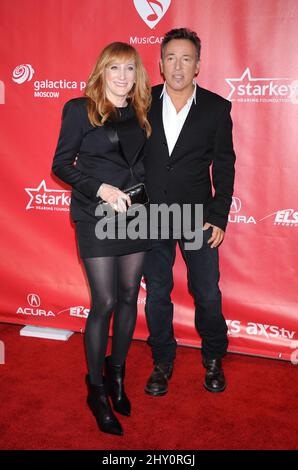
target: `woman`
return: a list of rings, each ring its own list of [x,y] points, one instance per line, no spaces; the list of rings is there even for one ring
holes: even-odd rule
[[[132,338],[137,316],[137,301],[145,252],[148,247],[146,240],[112,239],[98,239],[94,228],[99,219],[95,214],[99,200],[107,201],[117,212],[124,212],[131,203],[129,196],[121,191],[145,180],[142,160],[144,144],[151,131],[147,116],[151,96],[148,77],[137,51],[126,43],[116,42],[107,46],[100,55],[87,83],[85,97],[69,100],[64,107],[61,129],[52,167],[54,174],[72,186],[71,213],[75,225],[79,252],[85,267],[91,293],[91,310],[86,322],[85,343],[88,371],[86,378],[88,389],[87,402],[97,421],[100,430],[112,434],[122,435],[123,431],[120,423],[111,409],[108,394],[111,398],[114,410],[129,417],[131,406],[124,389],[125,361]],[[111,356],[105,358],[111,317],[114,311],[112,347]],[[105,366],[105,378],[102,371]]]

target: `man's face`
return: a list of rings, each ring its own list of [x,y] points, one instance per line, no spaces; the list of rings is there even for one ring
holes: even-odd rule
[[[163,58],[160,63],[161,70],[167,83],[168,91],[181,91],[191,90],[193,79],[199,71],[199,62],[197,57],[195,45],[189,39],[174,39],[165,45]]]

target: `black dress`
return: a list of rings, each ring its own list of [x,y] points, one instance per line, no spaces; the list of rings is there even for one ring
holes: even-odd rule
[[[96,209],[100,200],[96,193],[102,183],[107,183],[121,189],[125,189],[144,181],[143,151],[146,140],[145,132],[140,127],[135,114],[134,107],[130,104],[124,108],[116,108],[116,113],[105,126],[95,128],[89,123],[86,106],[87,98],[80,98],[69,101],[64,108],[61,129],[52,167],[54,173],[61,179],[72,186],[71,209],[72,218],[75,223],[78,246],[81,258],[117,256],[143,251],[149,249],[149,240],[139,238],[135,240],[117,238],[117,229],[115,239],[106,238],[100,240],[96,235],[95,227],[101,217],[96,215]]]

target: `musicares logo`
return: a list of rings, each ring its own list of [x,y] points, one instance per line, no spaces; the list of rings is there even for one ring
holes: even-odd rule
[[[167,11],[170,5],[171,0],[134,0],[134,5],[138,13],[145,23],[152,29],[156,26],[163,17]]]

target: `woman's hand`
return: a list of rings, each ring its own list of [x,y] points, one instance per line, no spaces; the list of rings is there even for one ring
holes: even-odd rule
[[[130,207],[131,203],[130,197],[123,192],[118,188],[108,184],[102,183],[96,195],[102,199],[110,204],[112,208],[118,212],[126,212],[127,208],[127,204]]]

